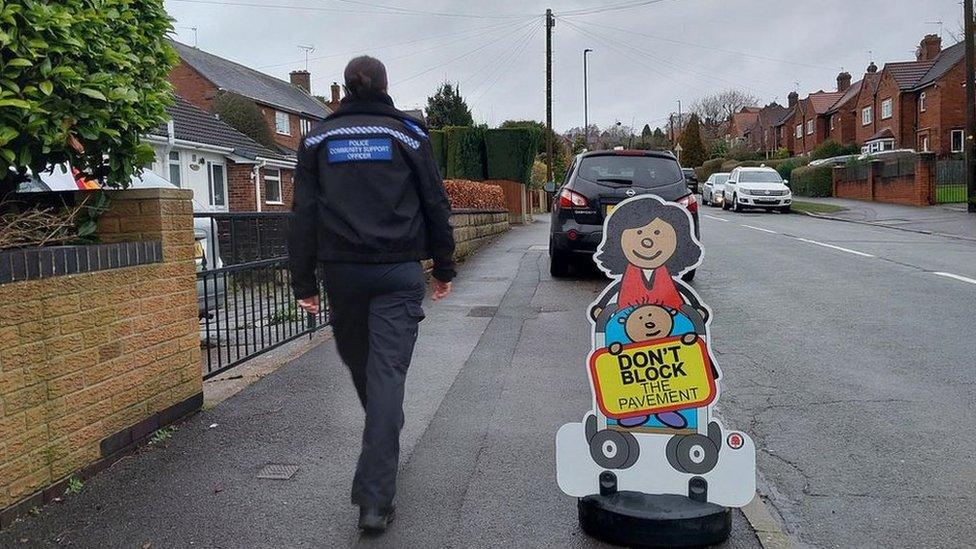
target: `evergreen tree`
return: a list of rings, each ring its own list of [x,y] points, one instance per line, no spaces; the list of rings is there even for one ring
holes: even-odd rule
[[[653,133],[649,125],[650,124],[645,124],[645,125],[641,133],[641,142],[646,143],[650,143],[653,136]]]
[[[472,113],[461,95],[459,89],[449,83],[443,83],[433,97],[429,97],[426,112],[429,128],[438,129],[448,126],[469,126],[473,125]]]
[[[682,132],[679,141],[682,149],[681,156],[681,162],[684,167],[696,167],[701,166],[708,157],[701,136],[700,123],[697,114],[692,114],[688,122]]]
[[[670,149],[670,143],[664,131],[659,127],[654,130],[650,141],[652,145],[656,148],[661,149]]]

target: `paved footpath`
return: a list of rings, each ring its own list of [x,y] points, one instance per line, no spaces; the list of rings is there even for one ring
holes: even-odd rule
[[[797,197],[801,201],[812,202],[843,207],[845,211],[823,214],[824,218],[874,225],[901,230],[968,240],[976,242],[976,214],[966,212],[966,204],[947,204],[924,207],[917,207],[847,199]]]
[[[590,342],[584,308],[607,283],[597,276],[555,282],[548,277],[547,222],[514,229],[462,265],[453,296],[446,302],[428,305],[408,382],[397,520],[386,537],[362,540],[355,529],[356,509],[347,501],[363,418],[351,382],[330,340],[209,411],[198,414],[179,429],[169,441],[125,460],[86,483],[83,491],[0,534],[0,547],[214,547],[218,548],[365,547],[603,547],[578,530],[575,499],[564,496],[555,484],[554,435],[561,423],[578,420],[591,403],[583,365]],[[255,475],[268,463],[299,464],[299,472],[289,481],[258,480]],[[731,548],[759,547],[757,539],[742,515],[736,512]]]

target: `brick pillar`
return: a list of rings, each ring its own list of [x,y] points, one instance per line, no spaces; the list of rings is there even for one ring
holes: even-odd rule
[[[878,160],[874,160],[870,162],[869,178],[868,183],[869,183],[870,195],[869,200],[875,201],[877,194],[877,186],[882,182],[884,166],[884,161]]]
[[[53,254],[58,265],[47,277],[0,284],[0,440],[6,451],[0,452],[0,529],[21,514],[60,495],[70,476],[89,477],[158,429],[198,409],[202,403],[202,381],[198,326],[191,191],[171,189],[143,189],[111,192],[110,210],[100,219],[97,233],[103,244],[41,249],[41,257]]]
[[[838,185],[843,179],[845,175],[845,168],[840,166],[834,166],[832,173],[832,189],[831,196],[836,197],[838,196]]]
[[[915,171],[915,203],[920,206],[926,206],[935,204],[936,180],[936,166],[937,158],[935,154],[930,152],[923,152],[918,155]]]

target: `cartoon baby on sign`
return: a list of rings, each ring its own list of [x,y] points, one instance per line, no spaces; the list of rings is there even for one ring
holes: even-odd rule
[[[743,433],[726,431],[711,413],[719,394],[720,371],[712,355],[709,340],[710,311],[680,277],[700,264],[702,253],[689,212],[679,204],[666,202],[652,196],[632,197],[616,207],[605,222],[603,240],[594,260],[614,280],[588,310],[592,328],[592,347],[587,368],[594,399],[594,409],[587,413],[582,423],[565,424],[557,434],[557,477],[561,489],[569,495],[581,497],[599,492],[599,473],[611,469],[617,476],[620,489],[655,494],[688,494],[691,479],[705,480],[708,502],[731,507],[745,506],[755,493],[755,450],[751,439]]]

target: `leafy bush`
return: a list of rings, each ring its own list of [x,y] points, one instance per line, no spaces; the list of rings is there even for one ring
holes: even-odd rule
[[[535,160],[532,167],[531,178],[531,188],[536,189],[542,189],[546,183],[547,173],[547,165],[543,162],[539,160]]]
[[[822,165],[820,166],[810,166],[800,167],[793,170],[790,178],[792,192],[798,196],[821,197],[828,197],[832,196],[832,188],[833,166],[829,165]]]
[[[485,130],[481,127],[461,126],[445,127],[447,141],[446,170],[446,177],[453,179],[484,180],[486,175],[484,152],[485,148],[484,141]]]
[[[828,139],[812,151],[810,156],[811,160],[825,159],[839,156],[856,154],[860,152],[860,147],[856,145],[845,146],[833,139]]]
[[[719,171],[722,172],[730,172],[741,165],[742,163],[738,161],[734,160],[725,160],[721,165]]]
[[[449,200],[453,209],[472,209],[505,210],[505,203],[504,192],[500,186],[466,180],[451,179],[444,182]]]
[[[785,159],[790,158],[790,151],[785,148],[779,148],[773,155],[772,159]]]
[[[444,130],[430,130],[429,135],[430,141],[433,151],[434,158],[442,177],[446,176],[447,167],[446,156],[447,158],[446,136]]]
[[[259,107],[250,99],[231,93],[223,93],[214,99],[211,112],[218,116],[221,120],[258,143],[272,150],[277,148],[269,127]]]
[[[700,173],[698,173],[699,179],[703,182],[715,173],[719,173],[723,164],[726,162],[726,158],[714,158],[703,163]]]
[[[791,174],[795,169],[809,164],[809,159],[796,157],[794,158],[790,158],[783,160],[770,162],[769,166],[776,169],[785,180],[790,180]]]
[[[510,129],[493,129],[485,131],[484,139],[486,151],[487,165],[487,176],[491,179],[502,179],[520,182],[527,185],[531,183],[532,169],[542,135],[536,128],[512,128]]]
[[[161,0],[99,0],[61,0],[52,3],[33,0],[6,0],[0,3],[0,48],[0,195],[15,188],[20,175],[28,168],[37,173],[53,165],[69,162],[73,167],[112,186],[127,186],[133,173],[153,159],[153,151],[140,137],[167,119],[166,108],[172,99],[167,77],[177,58],[165,38],[172,25]]]

